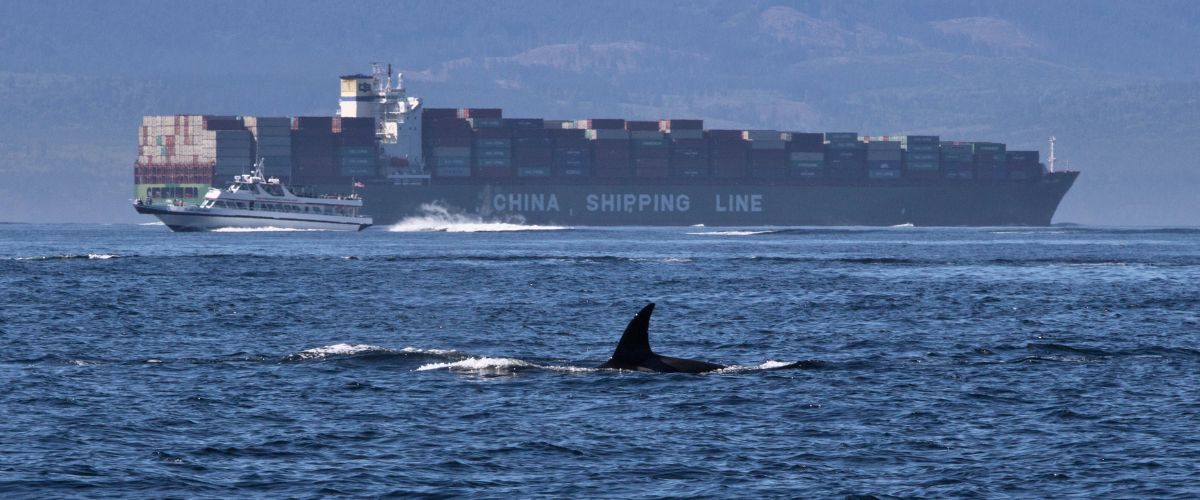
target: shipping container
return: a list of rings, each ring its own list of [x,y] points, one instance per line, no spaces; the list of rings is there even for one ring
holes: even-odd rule
[[[625,123],[626,130],[631,131],[648,131],[659,132],[659,122],[655,121],[644,121],[630,120]]]
[[[458,110],[456,117],[461,118],[476,118],[499,119],[503,118],[501,109],[497,108],[462,108]]]
[[[472,174],[472,169],[468,166],[436,166],[433,170],[433,175],[436,177],[470,177]]]
[[[859,136],[857,132],[825,132],[824,137],[827,142],[834,143],[859,143]]]
[[[777,141],[782,142],[782,137],[780,132],[775,130],[743,130],[741,139],[752,141]]]
[[[292,118],[292,129],[297,130],[306,130],[323,131],[332,133],[332,117],[328,116],[298,116]]]
[[[425,108],[422,112],[422,121],[441,119],[453,119],[458,117],[458,110],[454,108]]]
[[[583,129],[625,130],[625,119],[586,119],[584,120],[576,120],[575,124],[576,128]]]
[[[509,130],[505,128],[503,119],[499,118],[485,117],[473,117],[466,120],[468,121],[474,129],[502,129]]]
[[[913,145],[928,145],[937,146],[940,142],[940,136],[920,135],[907,135],[905,141],[910,147]]]
[[[629,131],[622,129],[585,129],[585,135],[588,139],[595,140],[629,140]]]
[[[550,166],[530,166],[522,165],[515,168],[517,177],[547,177],[552,174],[552,170]]]
[[[703,131],[703,120],[693,119],[668,119],[658,121],[659,130],[671,132],[686,130]]]

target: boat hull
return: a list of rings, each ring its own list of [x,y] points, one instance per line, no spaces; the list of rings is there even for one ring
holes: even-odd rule
[[[1077,172],[1050,174],[1036,180],[966,181],[943,180],[905,183],[878,182],[810,184],[683,184],[664,179],[661,183],[566,184],[548,179],[544,181],[442,184],[412,186],[368,185],[365,207],[380,224],[389,224],[428,212],[429,205],[491,219],[540,224],[600,226],[629,225],[669,225],[750,226],[775,225],[840,225],[887,226],[895,225],[944,226],[1049,225],[1060,202],[1075,180]]]
[[[271,228],[305,230],[340,231],[358,231],[370,226],[371,222],[355,221],[317,220],[286,217],[286,214],[252,214],[216,213],[193,207],[180,208],[172,207],[137,205],[135,208],[139,214],[154,215],[170,229],[177,232],[198,232],[222,229],[260,229]]]

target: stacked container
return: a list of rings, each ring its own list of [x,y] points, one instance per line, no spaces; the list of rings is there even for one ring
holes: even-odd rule
[[[665,133],[660,130],[659,121],[626,121],[626,128],[630,135],[632,167],[635,177],[649,177],[653,178],[668,177],[670,170],[670,144]]]
[[[467,120],[458,118],[458,110],[453,108],[426,108],[422,114],[422,133],[423,153],[432,175],[439,177],[471,177],[472,144],[473,132]]]
[[[971,143],[949,142],[941,142],[940,149],[941,171],[944,178],[951,179],[966,180],[974,178],[974,148]]]
[[[291,119],[286,117],[245,117],[244,122],[254,141],[254,155],[255,161],[262,160],[264,174],[269,177],[279,177],[289,182],[292,176]]]
[[[569,128],[549,128],[545,131],[552,144],[552,155],[553,173],[560,176],[571,177],[587,176],[591,173],[592,155],[590,142],[585,136],[585,130]],[[546,126],[553,125],[547,122]]]
[[[474,153],[474,164],[476,174],[482,177],[513,177],[512,141],[512,130],[502,126],[493,128],[486,127],[473,129],[474,137],[473,147]]]
[[[547,177],[553,174],[553,143],[549,137],[543,119],[529,119],[504,119],[505,127],[511,130],[512,138],[512,160],[515,167],[515,172],[518,177]]]
[[[333,118],[333,130],[337,136],[337,155],[339,168],[338,172],[341,177],[359,179],[374,177],[379,175],[379,155],[375,133],[375,119],[371,117],[358,117],[354,118]]]
[[[138,154],[134,167],[135,196],[139,198],[168,198],[188,200],[198,202],[204,194],[205,186],[211,185],[215,152],[202,145],[211,133],[203,130],[203,116],[145,116],[139,129]]]
[[[591,141],[593,156],[592,162],[594,175],[598,177],[624,177],[630,175],[631,159],[631,147],[628,130],[625,129],[625,119],[587,119],[576,121],[576,127],[584,130],[586,138]]]
[[[859,179],[865,175],[866,157],[866,151],[863,143],[859,141],[857,132],[826,132],[825,136],[826,144],[825,158],[829,177],[840,179]]]
[[[805,133],[793,132],[784,135],[787,140],[788,166],[790,176],[801,178],[820,178],[825,176],[825,166],[824,135],[819,133]]]
[[[711,173],[712,177],[727,178],[736,178],[745,177],[748,171],[750,144],[743,139],[742,130],[727,130],[715,129],[708,131],[708,142]]]
[[[699,177],[708,175],[709,167],[708,149],[704,138],[703,121],[692,119],[675,119],[658,121],[660,131],[666,134],[670,151],[669,167],[671,176],[684,177]]]
[[[1009,179],[1028,180],[1039,178],[1042,174],[1042,167],[1040,163],[1040,155],[1039,151],[1006,151],[1006,167]]]
[[[204,148],[213,151],[215,158],[213,171],[214,183],[221,184],[232,181],[233,176],[249,173],[253,164],[253,140],[250,132],[246,129],[242,118],[234,116],[205,116],[203,120],[206,133],[203,142]]]
[[[867,175],[868,179],[896,179],[901,177],[902,153],[901,142],[888,140],[871,140],[867,145],[866,157]]]
[[[335,182],[338,174],[336,139],[332,129],[332,117],[307,116],[309,117],[292,117],[291,143],[292,157],[292,178],[301,183],[314,183]]]
[[[214,133],[204,130],[204,116],[170,115],[166,116],[143,116],[143,124],[139,129],[139,148],[137,164],[145,165],[172,164],[178,165],[189,164],[202,164],[210,166],[215,160],[215,151],[205,146],[206,141],[214,137]]]
[[[780,178],[787,177],[789,157],[786,148],[786,144],[781,133],[774,130],[747,130],[742,132],[742,138],[750,143],[748,172],[750,176],[756,178]]]
[[[978,142],[974,144],[974,154],[976,178],[992,180],[1006,179],[1008,175],[1006,164],[1006,145],[1001,143]]]
[[[906,177],[917,179],[928,179],[938,177],[940,166],[940,138],[935,136],[909,135],[905,138],[904,167]]]

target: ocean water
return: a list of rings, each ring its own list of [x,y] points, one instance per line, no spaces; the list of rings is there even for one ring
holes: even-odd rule
[[[158,225],[0,225],[0,496],[13,497],[469,496],[622,497],[1036,496],[1197,497],[1200,488],[1200,229],[1024,228],[538,228],[435,218],[353,233],[283,231],[175,234]],[[657,352],[729,365],[726,370],[698,375],[623,372],[593,369],[608,358],[628,319],[647,302],[656,302],[650,340]],[[803,369],[777,369],[795,361],[813,361]]]

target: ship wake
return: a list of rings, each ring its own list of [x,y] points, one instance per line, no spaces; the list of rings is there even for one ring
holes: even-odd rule
[[[390,232],[443,232],[464,233],[487,232],[544,231],[566,230],[571,228],[559,226],[537,225],[527,225],[521,218],[509,219],[503,221],[485,220],[478,216],[452,212],[445,206],[438,204],[423,204],[420,209],[420,214],[406,218],[389,227]]]

